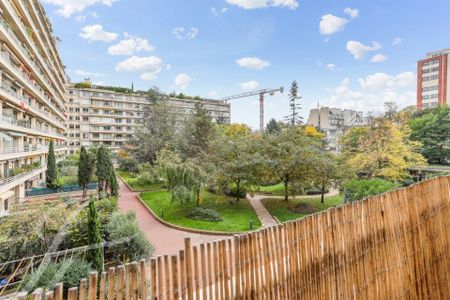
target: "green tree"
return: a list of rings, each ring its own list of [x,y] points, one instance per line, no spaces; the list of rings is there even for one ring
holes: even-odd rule
[[[361,200],[366,197],[377,195],[396,188],[398,186],[396,183],[378,178],[373,179],[357,179],[351,180],[344,184],[343,190],[344,198],[344,202],[349,202]]]
[[[429,163],[436,164],[450,164],[450,110],[447,108],[439,108],[434,110],[426,111],[411,119],[409,123],[412,131],[411,136],[412,140],[419,141],[423,145],[421,153],[426,157]]]
[[[184,126],[182,133],[180,137],[180,143],[179,147],[186,158],[194,158],[198,157],[207,150],[208,147],[211,140],[214,129],[214,125],[212,121],[212,118],[207,110],[204,109],[201,103],[197,102],[195,105],[195,109],[189,118],[185,121]]]
[[[111,173],[111,175],[109,179],[110,185],[109,183],[110,191],[110,195],[114,197],[118,197],[119,195],[119,186],[116,175],[114,170],[112,170]]]
[[[291,126],[300,125],[301,125],[303,121],[301,120],[303,119],[300,115],[301,106],[297,101],[302,98],[298,96],[298,85],[296,81],[293,81],[290,90],[289,94],[289,98],[290,102],[289,101],[290,114],[286,118],[288,122]]]
[[[97,211],[94,200],[92,197],[89,202],[89,212],[88,216],[87,229],[88,244],[90,248],[86,253],[86,260],[91,263],[92,267],[100,273],[103,269],[103,252],[102,239],[100,233],[99,223]]]
[[[84,146],[82,146],[80,152],[80,157],[78,163],[78,183],[81,188],[82,186],[83,192],[83,197],[86,197],[87,191],[87,185],[91,182],[94,169],[94,162],[91,157],[86,150]]]
[[[49,150],[47,162],[46,180],[46,184],[48,188],[58,188],[58,180],[57,169],[55,153],[54,148],[54,143],[52,140],[49,145]]]
[[[284,126],[284,123],[276,121],[273,117],[272,119],[270,119],[266,126],[266,133],[269,134],[280,134]]]
[[[319,187],[321,191],[321,203],[324,203],[324,196],[328,187],[333,186],[337,187],[345,178],[351,176],[344,171],[347,170],[345,165],[339,163],[338,158],[334,154],[323,149],[318,148],[318,152],[317,149],[313,158],[312,171],[313,181],[315,186]]]
[[[114,173],[113,167],[108,148],[103,145],[101,145],[97,151],[96,173],[98,180],[98,191],[108,193],[109,182],[113,173]]]

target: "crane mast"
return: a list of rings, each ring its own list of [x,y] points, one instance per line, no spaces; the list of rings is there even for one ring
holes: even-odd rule
[[[238,99],[250,97],[254,96],[259,95],[260,117],[259,115],[260,121],[259,119],[260,125],[260,133],[264,132],[264,103],[265,95],[268,94],[273,95],[277,92],[283,93],[285,88],[281,87],[277,89],[262,89],[254,91],[248,92],[222,98],[223,101],[228,102],[228,101]]]

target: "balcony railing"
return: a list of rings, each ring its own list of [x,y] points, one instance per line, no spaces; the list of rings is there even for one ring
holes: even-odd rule
[[[31,174],[37,170],[41,170],[47,167],[45,166],[40,166],[30,171],[29,171],[21,173],[17,175],[5,178],[0,180],[0,187],[6,186],[7,185],[11,183],[19,180],[22,178],[27,176]]]
[[[21,148],[19,147],[15,147],[11,146],[7,147],[3,147],[3,149],[0,149],[0,154],[13,154],[34,152],[39,151],[43,151],[48,150],[48,146],[44,145],[25,145],[25,146]]]
[[[5,123],[11,125],[18,126],[24,128],[30,129],[46,133],[56,136],[64,138],[64,136],[56,132],[53,132],[43,126],[31,126],[31,122],[28,120],[17,120],[11,117],[0,115],[0,123]]]

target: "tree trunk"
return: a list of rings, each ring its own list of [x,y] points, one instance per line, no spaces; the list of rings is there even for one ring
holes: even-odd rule
[[[237,190],[236,198],[236,202],[239,202],[240,198],[240,180],[237,180],[236,184]]]
[[[321,197],[321,203],[324,203],[325,185],[325,183],[326,182],[322,181]]]
[[[289,193],[288,192],[289,177],[287,176],[285,176],[284,181],[285,197],[284,201],[288,202]]]
[[[197,205],[198,207],[200,204],[200,189],[198,189],[196,193]]]

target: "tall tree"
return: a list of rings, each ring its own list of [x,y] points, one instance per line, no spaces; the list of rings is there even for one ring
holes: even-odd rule
[[[409,128],[402,127],[384,119],[375,120],[372,126],[351,129],[341,138],[342,148],[342,154],[347,160],[349,164],[359,176],[368,178],[379,177],[391,180],[401,180],[408,176],[408,168],[417,165],[421,165],[425,164],[425,159],[420,153],[420,143],[409,140]]]
[[[290,115],[287,116],[286,119],[290,125],[295,126],[295,125],[299,125],[303,123],[303,119],[300,115],[301,106],[298,102],[298,100],[302,98],[298,96],[298,85],[296,81],[293,81],[290,90],[289,95],[289,99]]]
[[[102,145],[97,150],[96,173],[98,181],[98,189],[99,193],[102,192],[107,192],[109,184],[109,180],[110,180],[113,172],[111,159],[109,153],[109,149]]]
[[[50,140],[49,146],[49,150],[47,162],[46,180],[46,184],[48,188],[55,188],[59,187],[57,182],[58,180],[56,160],[54,148],[54,142]]]
[[[283,123],[281,122],[279,122],[273,118],[271,119],[270,119],[266,126],[266,133],[269,134],[280,134],[283,128]]]
[[[347,168],[343,165],[340,165],[337,157],[333,153],[325,151],[324,149],[316,148],[314,156],[311,175],[313,176],[314,185],[319,187],[321,191],[321,203],[324,203],[325,194],[327,189],[333,186],[335,187],[341,183],[346,177],[350,177],[350,174],[346,172]]]
[[[422,143],[423,147],[421,152],[427,159],[429,163],[438,164],[450,164],[450,110],[447,108],[439,108],[429,111],[427,111],[411,119],[409,123],[412,131],[411,138]]]
[[[210,116],[209,112],[205,110],[200,102],[195,103],[195,109],[188,119],[184,123],[183,133],[180,137],[180,143],[179,147],[186,158],[193,158],[197,157],[207,150],[208,147],[211,140],[214,129],[214,125],[212,121],[212,117]]]
[[[86,150],[84,146],[82,146],[80,151],[80,155],[78,165],[78,182],[79,186],[83,189],[83,197],[86,197],[87,191],[87,185],[91,182],[94,169],[94,162],[91,157]]]
[[[89,202],[89,210],[87,226],[88,244],[90,248],[86,253],[86,260],[92,265],[94,269],[101,273],[103,269],[103,256],[102,241],[100,233],[99,223],[97,210],[95,205],[95,201],[92,197]]]

